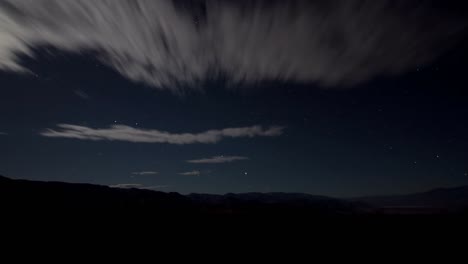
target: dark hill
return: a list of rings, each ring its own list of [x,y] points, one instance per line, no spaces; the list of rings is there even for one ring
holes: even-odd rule
[[[136,189],[124,189],[88,184],[80,184],[57,182],[46,182],[23,180],[14,180],[0,176],[0,206],[4,208],[27,209],[108,209],[131,210],[142,210],[166,215],[177,214],[222,215],[254,215],[258,216],[269,215],[329,215],[342,214],[348,215],[357,213],[357,208],[350,202],[326,197],[303,194],[285,193],[255,193],[216,195],[202,194],[181,195],[177,193],[166,193],[148,190]]]
[[[166,193],[147,190],[110,188],[106,186],[57,182],[46,182],[23,180],[13,180],[0,176],[0,205],[4,208],[12,207],[21,208],[65,209],[76,208],[87,208],[96,209],[100,208],[119,209],[151,209],[169,212],[178,212],[191,210],[191,201],[186,197],[176,193]]]
[[[96,209],[117,210],[121,211],[134,210],[148,212],[166,216],[177,215],[238,215],[261,216],[318,216],[341,215],[398,214],[430,214],[462,212],[468,208],[468,187],[437,189],[427,192],[415,194],[394,196],[366,197],[345,200],[299,193],[252,193],[216,195],[206,194],[197,194],[183,195],[176,193],[167,193],[149,190],[113,188],[106,186],[57,182],[46,182],[23,180],[15,180],[0,176],[0,205],[1,209],[30,210],[59,210],[82,209],[89,210]]]
[[[398,208],[408,210],[421,210],[445,212],[450,212],[467,211],[468,207],[468,186],[461,186],[463,187],[447,188],[440,188],[425,192],[404,195],[382,196],[364,197],[352,199],[354,201],[359,201],[377,208],[382,208],[392,210]]]

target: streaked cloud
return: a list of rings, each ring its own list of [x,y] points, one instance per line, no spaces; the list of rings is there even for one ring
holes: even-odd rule
[[[201,172],[197,170],[193,170],[195,171],[191,171],[179,173],[179,175],[188,176],[197,176],[201,175]]]
[[[140,172],[132,172],[132,175],[144,176],[147,175],[155,175],[159,173],[155,171],[142,171]]]
[[[108,187],[115,188],[123,188],[127,189],[132,188],[140,188],[144,186],[142,184],[138,184],[124,183],[126,184],[121,184],[111,185]]]
[[[170,187],[169,185],[152,185],[154,186],[150,186],[140,187],[140,189],[153,190],[158,190]]]
[[[134,188],[135,189],[153,190],[157,190],[169,187],[169,185],[158,185],[146,186],[142,184],[129,183],[126,183],[122,184],[110,185],[109,187],[113,188],[130,189]]]
[[[219,130],[210,130],[199,133],[172,133],[164,131],[147,129],[136,128],[124,125],[114,125],[109,128],[98,129],[82,126],[67,124],[59,124],[57,129],[47,129],[39,134],[45,137],[60,138],[67,138],[83,140],[100,141],[106,140],[109,141],[121,141],[139,143],[160,143],[177,144],[181,145],[186,144],[205,143],[216,143],[226,138],[242,138],[265,137],[272,137],[281,135],[285,127],[273,126],[265,128],[261,126],[256,126],[235,128],[227,128]]]
[[[433,61],[460,39],[467,25],[467,18],[456,4],[444,4],[427,1],[390,0],[374,1],[175,1],[168,0],[148,1],[144,0],[120,1],[70,0],[2,0],[0,4],[0,69],[24,72],[29,71],[17,60],[17,55],[22,53],[34,56],[31,49],[38,46],[50,46],[67,51],[79,53],[90,51],[96,52],[99,59],[131,80],[144,83],[160,89],[180,90],[183,86],[195,88],[203,80],[218,75],[224,75],[233,83],[241,82],[254,83],[264,80],[279,80],[320,83],[326,86],[362,82],[377,76],[398,74],[413,70],[420,65]],[[440,12],[450,8],[456,12]]]
[[[74,94],[84,100],[86,100],[90,99],[90,96],[85,92],[83,90],[77,89],[78,90],[74,90]]]
[[[199,159],[191,160],[186,161],[190,163],[201,164],[212,164],[227,163],[237,161],[250,159],[248,157],[236,156],[213,156],[215,157]]]

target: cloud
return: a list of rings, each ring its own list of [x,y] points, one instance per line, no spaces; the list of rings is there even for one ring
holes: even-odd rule
[[[84,140],[100,141],[104,140],[113,141],[120,141],[140,143],[160,143],[177,144],[216,143],[225,138],[237,138],[246,137],[250,138],[259,136],[268,137],[280,136],[283,133],[284,127],[276,126],[272,126],[264,129],[260,126],[256,126],[236,128],[227,128],[219,130],[210,130],[199,133],[171,133],[164,131],[135,128],[123,125],[114,125],[109,128],[102,129],[98,129],[82,126],[66,124],[58,124],[59,130],[49,129],[40,133],[42,136],[58,138],[70,138]]]
[[[113,188],[130,189],[135,188],[135,189],[154,190],[165,188],[169,187],[169,185],[159,185],[147,186],[140,184],[133,184],[125,183],[127,184],[122,184],[110,185],[109,187]]]
[[[150,175],[154,175],[158,174],[158,172],[152,171],[144,171],[140,172],[132,172],[132,175],[137,175],[141,176]]]
[[[155,185],[153,186],[142,187],[139,189],[155,190],[164,189],[162,188],[167,188],[170,186],[168,185]]]
[[[115,188],[127,188],[125,189],[132,188],[140,188],[144,186],[141,184],[131,184],[127,183],[125,184],[121,184],[111,185],[108,187]]]
[[[96,52],[99,59],[129,79],[147,84],[160,89],[170,89],[177,91],[186,86],[195,88],[200,81],[222,75],[234,83],[239,82],[254,83],[264,80],[283,80],[299,82],[317,82],[327,86],[339,84],[348,85],[367,80],[376,76],[397,74],[409,71],[440,56],[460,38],[467,26],[467,18],[458,4],[429,1],[388,0],[346,1],[210,1],[131,0],[125,1],[63,0],[5,0],[0,2],[0,69],[28,72],[17,60],[17,54],[23,53],[34,56],[31,48],[43,45],[78,53],[89,51]]]
[[[215,157],[200,159],[190,160],[186,161],[190,163],[201,164],[213,164],[226,163],[236,161],[245,160],[249,159],[247,157],[237,156],[213,156]]]
[[[201,174],[201,172],[197,170],[192,171],[179,173],[179,175],[190,176],[200,176]]]
[[[90,96],[85,92],[83,90],[77,89],[78,90],[74,90],[74,94],[81,98],[81,99],[86,100],[90,99]]]

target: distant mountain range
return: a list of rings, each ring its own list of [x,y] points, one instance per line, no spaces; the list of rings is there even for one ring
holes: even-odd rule
[[[313,216],[346,215],[413,214],[447,214],[468,212],[468,187],[437,189],[427,192],[407,195],[391,196],[365,197],[350,199],[341,199],[298,193],[252,193],[216,195],[206,194],[197,194],[183,195],[176,193],[167,193],[149,190],[113,188],[106,186],[57,182],[46,182],[23,180],[15,180],[0,176],[0,205],[2,209],[38,210],[51,209],[55,210],[80,209],[104,209],[139,210],[166,215],[247,215],[262,216],[266,215]]]
[[[400,210],[402,213],[405,210],[422,211],[426,210],[428,212],[434,211],[445,212],[454,212],[468,210],[468,186],[461,186],[463,187],[445,188],[441,188],[435,189],[425,192],[403,195],[384,196],[364,197],[351,199],[351,201],[358,201],[379,209],[387,211],[396,210]]]

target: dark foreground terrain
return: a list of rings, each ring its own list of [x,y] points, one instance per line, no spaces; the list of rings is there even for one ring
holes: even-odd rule
[[[56,182],[45,182],[22,180],[15,180],[0,176],[0,205],[3,210],[11,209],[24,211],[35,210],[62,210],[85,209],[135,211],[142,211],[163,216],[182,215],[196,216],[219,215],[264,216],[336,216],[403,215],[467,215],[468,201],[468,187],[462,187],[446,189],[438,189],[423,193],[398,196],[367,197],[351,199],[340,199],[296,193],[253,193],[220,195],[198,194],[183,195],[176,193],[168,193],[138,189],[124,189],[88,184],[79,184]]]

